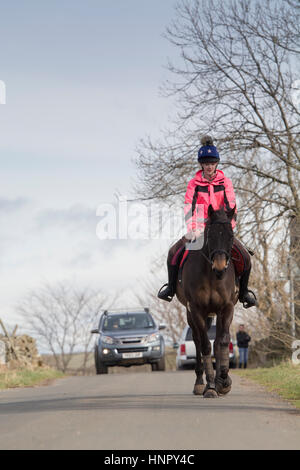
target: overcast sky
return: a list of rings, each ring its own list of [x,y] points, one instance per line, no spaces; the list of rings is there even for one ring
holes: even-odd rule
[[[6,104],[0,104],[0,148],[1,170],[0,205],[0,252],[1,318],[11,326],[16,321],[15,306],[28,291],[46,282],[54,283],[65,280],[102,289],[122,290],[128,300],[136,283],[147,271],[152,256],[161,246],[160,242],[114,240],[107,242],[99,240],[95,234],[99,218],[96,214],[97,208],[105,203],[112,203],[116,193],[130,196],[135,170],[132,160],[138,140],[146,135],[157,135],[161,127],[165,127],[171,110],[169,101],[159,96],[159,88],[168,73],[165,67],[168,58],[177,53],[162,36],[173,17],[175,0],[54,0],[47,2],[37,0],[13,1],[7,2],[0,1],[1,26],[0,31],[1,56],[0,79],[6,83]]]

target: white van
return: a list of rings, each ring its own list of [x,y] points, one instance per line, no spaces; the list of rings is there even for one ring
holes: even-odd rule
[[[176,366],[177,370],[187,368],[193,368],[196,363],[196,350],[194,342],[192,337],[192,333],[191,328],[187,325],[184,329],[180,340],[176,358]],[[212,357],[213,363],[215,363],[214,351],[213,344],[215,339],[216,333],[216,325],[212,324],[208,331],[208,336],[211,343]],[[230,368],[236,368],[236,357],[232,340],[231,339],[229,346],[229,362]]]

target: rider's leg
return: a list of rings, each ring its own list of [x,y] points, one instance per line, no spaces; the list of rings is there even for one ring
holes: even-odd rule
[[[253,292],[248,289],[248,283],[251,270],[251,266],[250,269],[246,271],[244,271],[240,279],[240,288],[239,299],[241,303],[243,303],[244,308],[247,308],[258,305],[257,302],[256,298]]]
[[[171,301],[175,293],[176,289],[176,285],[178,268],[177,265],[173,265],[167,264],[168,274],[168,284],[163,285],[161,289],[159,291],[157,295],[159,299],[168,301],[169,302]]]
[[[183,237],[178,241],[171,247],[169,251],[167,260],[168,278],[168,284],[163,285],[158,294],[158,298],[170,302],[175,294],[176,290],[177,277],[178,273],[178,262],[177,264],[179,250],[180,251],[186,242],[187,241],[185,237]]]
[[[247,308],[258,305],[257,304],[256,298],[253,292],[248,289],[248,283],[250,275],[251,269],[251,260],[250,255],[248,251],[239,240],[235,238],[234,241],[234,246],[238,249],[242,256],[244,260],[244,270],[241,276],[240,281],[240,286],[239,301],[243,304],[244,308]]]

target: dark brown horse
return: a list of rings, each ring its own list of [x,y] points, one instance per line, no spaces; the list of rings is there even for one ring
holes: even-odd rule
[[[230,336],[229,329],[233,318],[234,306],[238,299],[238,294],[235,279],[235,272],[233,264],[230,258],[233,241],[233,233],[231,222],[235,208],[226,213],[223,209],[215,211],[210,205],[208,213],[209,219],[205,229],[203,247],[197,250],[191,249],[183,268],[181,283],[177,283],[176,294],[179,300],[187,308],[187,321],[192,330],[193,339],[196,347],[196,380],[194,388],[194,394],[203,394],[205,398],[212,398],[229,392],[231,388],[231,380],[228,374],[229,370],[229,348]],[[216,338],[214,344],[214,351],[216,362],[216,378],[214,374],[211,353],[211,345],[207,333],[213,315],[217,315],[216,328]],[[204,385],[203,376],[204,370],[206,377],[206,386]]]

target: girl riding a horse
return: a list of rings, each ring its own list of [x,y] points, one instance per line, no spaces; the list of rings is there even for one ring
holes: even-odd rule
[[[170,248],[167,259],[168,275],[168,284],[163,285],[158,294],[159,298],[170,302],[175,294],[177,281],[179,253],[181,253],[186,244],[199,239],[203,234],[208,218],[208,209],[210,204],[214,210],[224,208],[226,212],[236,207],[236,201],[232,183],[230,179],[226,177],[222,171],[217,169],[218,164],[220,160],[219,154],[210,136],[204,136],[201,140],[202,147],[198,150],[198,159],[201,169],[197,172],[195,176],[188,184],[185,199],[185,207],[184,209],[188,232]],[[239,278],[239,301],[243,303],[244,308],[248,308],[257,305],[256,297],[248,288],[248,283],[251,270],[251,259],[248,250],[244,247],[240,241],[234,238],[233,249],[234,256],[233,259],[237,272],[237,261],[242,268],[237,274]],[[231,223],[233,229],[236,224],[236,208],[235,213]]]

